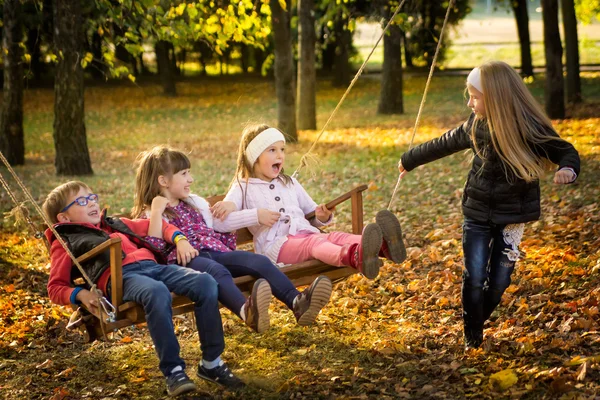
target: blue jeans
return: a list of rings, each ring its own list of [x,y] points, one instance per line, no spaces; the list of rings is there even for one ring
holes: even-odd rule
[[[265,278],[270,285],[274,296],[292,309],[293,301],[299,292],[286,275],[265,256],[245,251],[218,252],[212,251],[203,251],[186,266],[198,271],[208,273],[219,283],[219,302],[239,316],[240,309],[245,302],[245,297],[234,283],[233,278],[240,276],[248,275],[258,278]]]
[[[177,366],[185,367],[185,363],[180,357],[180,347],[175,334],[172,318],[172,300],[170,292],[189,297],[195,304],[194,312],[203,358],[208,361],[212,361],[221,355],[224,349],[224,337],[217,297],[218,288],[215,280],[209,274],[202,274],[192,270],[175,265],[162,265],[150,260],[130,263],[123,267],[123,301],[135,301],[143,306],[149,332],[159,358],[159,368],[166,377]]]
[[[497,225],[486,222],[480,222],[466,217],[463,226],[463,235],[462,239],[465,267],[463,274],[462,293],[463,315],[465,330],[483,330],[483,325],[500,302],[503,294],[511,282],[511,276],[515,267],[515,261],[511,261],[504,252],[513,248],[504,242],[503,231],[506,225]]]

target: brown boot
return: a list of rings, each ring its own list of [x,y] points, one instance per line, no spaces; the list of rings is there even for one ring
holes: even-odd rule
[[[257,280],[254,284],[252,292],[244,305],[245,315],[245,321],[247,325],[258,333],[262,333],[268,329],[270,325],[270,320],[268,311],[272,296],[270,285],[265,279],[262,278]]]
[[[298,295],[294,303],[293,311],[299,325],[306,326],[313,324],[319,312],[328,302],[330,298],[332,290],[332,284],[330,279],[325,276],[318,276],[313,282],[309,288],[305,289],[302,293]]]
[[[364,228],[362,234],[361,243],[358,247],[358,263],[357,268],[366,278],[373,279],[378,276],[380,268],[382,264],[378,254],[381,248],[383,240],[381,228],[376,224],[371,223]]]
[[[352,267],[356,269],[369,279],[374,279],[379,273],[379,269],[382,264],[378,254],[382,246],[383,240],[381,230],[377,224],[371,223],[366,226],[363,230],[362,236],[360,244],[347,244],[342,247],[342,253],[341,264]]]
[[[396,263],[401,263],[406,259],[407,255],[405,246],[402,237],[402,231],[399,221],[393,213],[387,210],[380,210],[376,216],[376,222],[383,234],[383,243],[379,255],[388,259]]]

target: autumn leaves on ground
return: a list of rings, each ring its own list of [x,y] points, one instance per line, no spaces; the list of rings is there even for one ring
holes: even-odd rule
[[[570,109],[570,119],[554,122],[561,135],[577,147],[582,157],[582,173],[576,185],[554,186],[549,176],[542,182],[543,218],[527,226],[522,247],[523,255],[503,302],[486,327],[483,349],[464,353],[462,341],[460,291],[462,261],[460,199],[469,159],[462,153],[418,169],[403,180],[392,208],[402,222],[410,259],[399,265],[386,263],[379,277],[372,282],[357,275],[337,284],[331,300],[312,328],[297,327],[292,313],[274,301],[271,311],[272,328],[262,336],[251,332],[232,314],[223,310],[227,349],[223,357],[250,386],[237,395],[199,381],[200,396],[259,398],[593,398],[600,396],[600,264],[598,252],[600,245],[600,140],[599,136],[600,75],[584,75],[584,105]],[[64,330],[69,310],[49,304],[45,288],[48,274],[46,251],[42,243],[8,217],[0,236],[0,394],[7,399],[80,399],[161,398],[166,396],[151,341],[144,326],[117,331],[109,342],[84,343],[82,335]],[[114,213],[132,205],[133,172],[131,166],[138,152],[161,142],[191,151],[195,192],[206,196],[225,192],[234,169],[236,145],[243,125],[248,121],[276,122],[274,88],[264,80],[230,82],[206,80],[181,83],[178,89],[181,96],[172,100],[161,97],[159,88],[151,84],[86,90],[86,122],[95,175],[85,179]],[[370,184],[364,200],[366,221],[372,220],[377,210],[387,207],[397,176],[395,164],[409,142],[424,83],[422,78],[407,78],[405,90],[405,116],[376,116],[379,82],[361,78],[316,149],[316,160],[299,178],[317,201],[326,201],[358,184]],[[27,165],[16,170],[39,200],[53,187],[64,180],[53,175],[51,90],[30,90],[25,98]],[[468,113],[462,97],[463,78],[435,76],[415,142],[427,140],[458,124]],[[176,317],[176,327],[190,375],[201,357],[191,317]],[[322,83],[318,95],[318,127],[325,122],[343,91]],[[299,144],[288,146],[287,170],[292,172],[318,133],[302,131]],[[337,210],[334,230],[349,230],[350,210],[344,205]],[[4,212],[11,208],[9,197],[2,191],[0,203]],[[534,81],[530,89],[540,98],[543,81]]]

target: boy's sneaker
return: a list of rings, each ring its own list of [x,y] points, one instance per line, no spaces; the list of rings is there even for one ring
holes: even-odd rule
[[[330,298],[332,290],[332,282],[327,276],[318,276],[313,282],[310,287],[304,290],[296,299],[293,307],[293,311],[299,325],[306,326],[313,324],[319,312],[328,302]]]
[[[402,230],[399,222],[395,215],[388,210],[380,210],[376,216],[376,223],[381,229],[383,236],[383,246],[382,244],[380,255],[396,263],[402,263],[406,258],[407,254],[402,235]]]
[[[245,321],[247,325],[258,333],[262,333],[268,329],[270,325],[270,321],[268,311],[272,296],[271,288],[269,284],[265,279],[261,278],[256,281],[253,287],[252,292],[244,305],[245,315]]]
[[[183,370],[172,373],[166,378],[167,390],[168,395],[173,396],[177,396],[181,394],[191,392],[196,390],[197,388],[193,381],[192,382],[185,372]]]
[[[200,361],[200,363],[198,366],[197,376],[201,378],[212,382],[217,383],[229,389],[238,389],[242,388],[246,386],[244,382],[234,375],[227,365],[224,363],[217,367],[210,369],[205,368]]]

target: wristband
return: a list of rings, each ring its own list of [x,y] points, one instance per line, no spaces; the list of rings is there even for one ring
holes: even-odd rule
[[[78,305],[82,303],[76,299],[77,294],[84,288],[80,287],[75,287],[71,293],[71,294],[69,299],[71,304]]]
[[[179,241],[184,240],[188,240],[186,236],[182,234],[180,234],[175,237],[174,241],[173,241],[175,245],[177,245]]]

